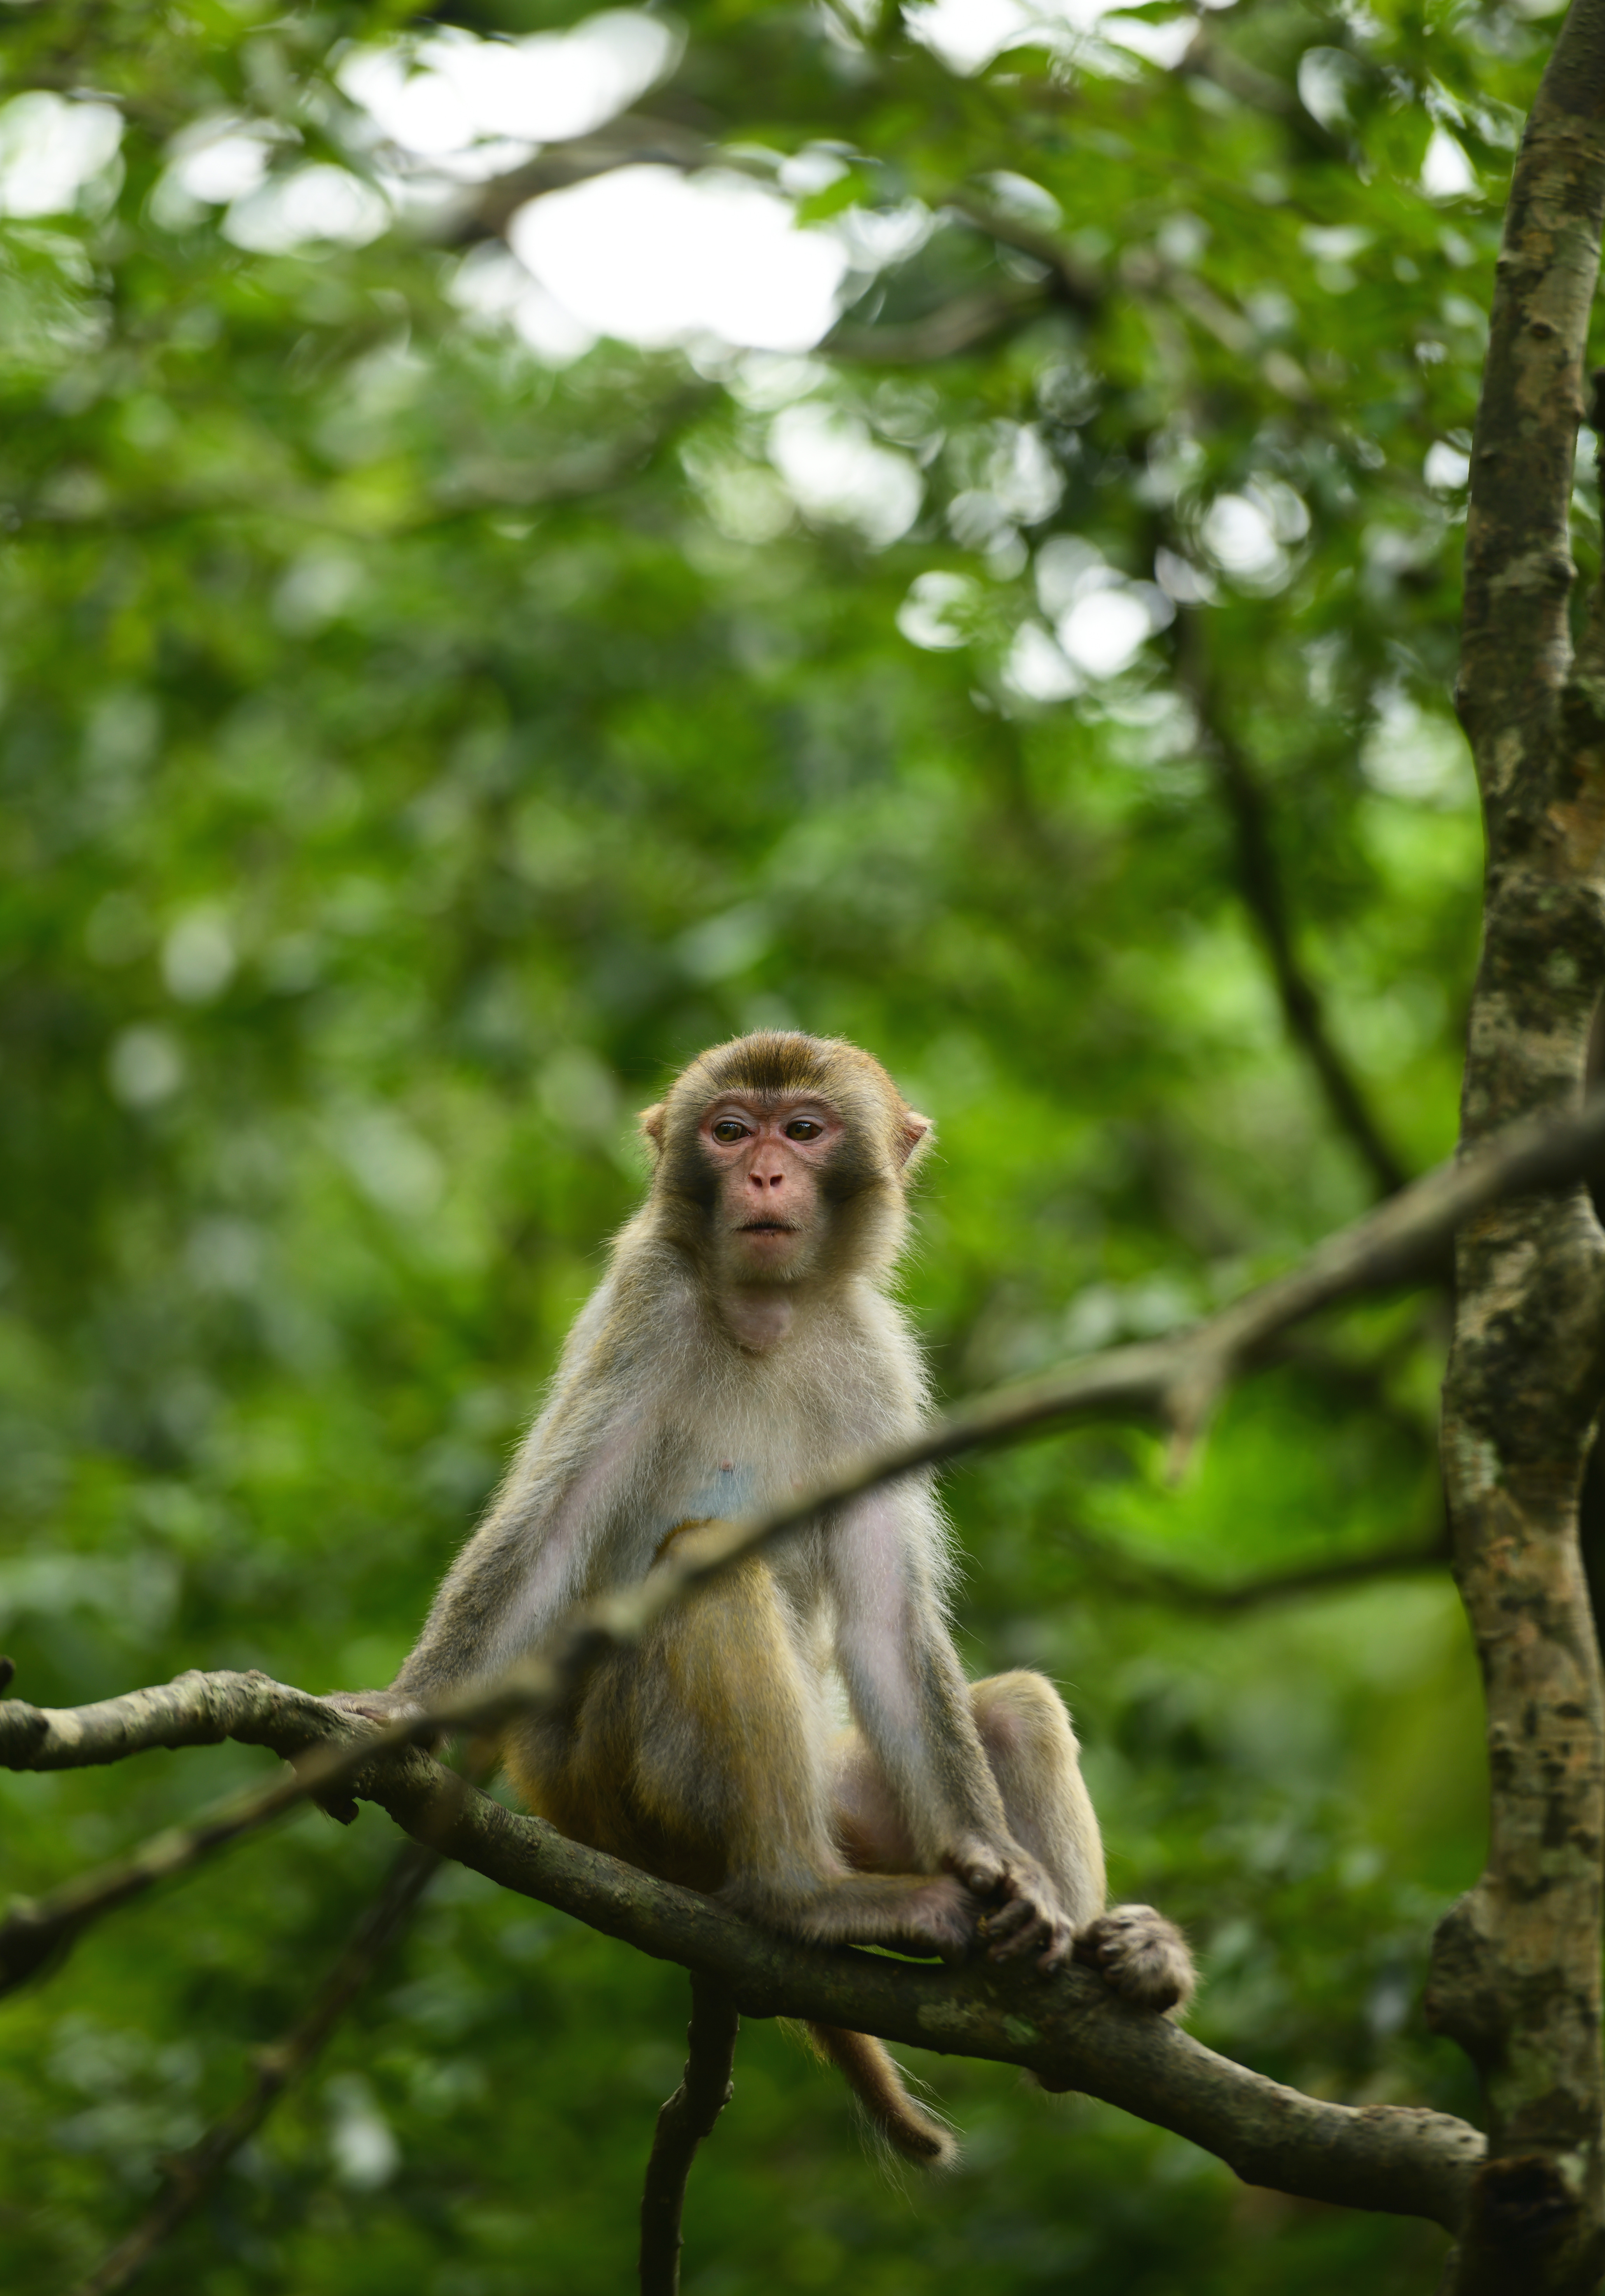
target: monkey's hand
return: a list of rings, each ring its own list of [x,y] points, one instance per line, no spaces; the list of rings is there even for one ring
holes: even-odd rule
[[[381,1729],[389,1727],[425,1710],[420,1701],[409,1694],[391,1690],[366,1690],[350,1693],[331,1693],[324,1702],[356,1722],[364,1722]]]
[[[1030,1954],[1044,1972],[1059,1967],[1068,1959],[1074,1943],[1074,1928],[1046,1872],[1023,1851],[970,1837],[960,1844],[949,1861],[964,1885],[986,1907],[978,1928],[991,1960],[1001,1961]]]
[[[388,1690],[328,1693],[324,1702],[355,1722],[378,1730],[389,1727],[424,1710],[416,1700],[405,1694]],[[319,1807],[342,1824],[350,1824],[357,1816],[357,1804],[348,1794],[316,1795]]]

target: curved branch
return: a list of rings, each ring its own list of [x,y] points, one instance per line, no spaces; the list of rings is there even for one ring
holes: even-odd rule
[[[1457,1229],[1501,1199],[1554,1187],[1595,1168],[1605,1150],[1605,1094],[1563,1119],[1531,1118],[1425,1177],[1318,1246],[1297,1267],[1191,1329],[1166,1340],[1129,1345],[975,1400],[908,1444],[870,1455],[774,1512],[708,1534],[693,1560],[670,1560],[644,1580],[570,1611],[541,1651],[379,1731],[342,1716],[340,1734],[308,1726],[315,1702],[257,1675],[185,1676],[164,1688],[56,1714],[14,1701],[0,1702],[0,1765],[20,1769],[69,1767],[119,1759],[134,1746],[207,1742],[236,1733],[229,1718],[240,1705],[245,1730],[283,1732],[282,1750],[302,1754],[296,1775],[222,1804],[192,1826],[163,1834],[126,1860],[12,1912],[0,1926],[0,1990],[20,1980],[86,1923],[309,1797],[332,1801],[378,1756],[453,1730],[495,1729],[513,1715],[562,1702],[603,1651],[634,1645],[660,1615],[740,1561],[896,1477],[1041,1431],[1105,1416],[1156,1419],[1183,1442],[1193,1440],[1227,1382],[1293,1325],[1343,1299],[1398,1284],[1435,1262]]]
[[[677,2296],[683,2242],[681,2227],[686,2183],[698,2145],[708,2136],[732,2095],[731,2075],[740,2021],[733,1997],[724,1982],[703,1972],[692,1972],[692,2014],[687,2034],[688,2054],[682,2082],[659,2112],[647,2169],[642,2202],[639,2277],[642,2296]]]
[[[1428,2218],[1454,2229],[1484,2147],[1478,2132],[1451,2116],[1405,2107],[1351,2108],[1305,2096],[1216,2054],[1167,2021],[1131,2008],[1082,1967],[1055,1972],[986,1963],[962,1969],[918,1966],[881,1955],[799,1944],[754,1928],[709,1898],[652,1878],[563,1837],[544,1821],[511,1813],[415,1749],[377,1757],[371,1740],[355,1786],[417,1840],[510,1889],[555,1906],[646,1953],[720,1980],[742,2014],[840,2026],[938,2052],[1024,2065],[1054,2089],[1074,2088],[1115,2103],[1214,2152],[1245,2179],[1299,2195]],[[111,1758],[95,1750],[115,1739],[127,1753],[143,1728],[145,1744],[197,1742],[177,1701],[144,1694],[142,1725],[112,1725],[106,1710],[120,1702],[40,1718],[33,1734],[43,1755],[72,1741],[82,1762]],[[285,1715],[282,1753],[299,1751],[315,1701],[258,1677],[184,1677],[194,1701],[223,1712],[233,1685],[252,1742],[261,1742],[265,1714]],[[326,1733],[345,1733],[347,1718],[332,1704],[323,1709]]]

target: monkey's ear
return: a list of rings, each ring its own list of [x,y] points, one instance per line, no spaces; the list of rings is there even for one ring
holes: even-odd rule
[[[655,1159],[662,1153],[666,1103],[660,1102],[639,1112],[637,1122],[641,1132],[650,1144]]]
[[[934,1140],[934,1127],[931,1120],[912,1109],[905,1109],[902,1117],[898,1136],[901,1164],[905,1170],[917,1162]]]

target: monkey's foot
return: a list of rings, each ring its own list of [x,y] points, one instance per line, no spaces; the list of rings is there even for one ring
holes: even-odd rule
[[[980,1908],[977,1901],[955,1877],[854,1874],[823,1890],[784,1925],[810,1942],[879,1944],[914,1955],[935,1956],[948,1961],[962,1960],[970,1948]]]
[[[1073,1958],[1098,1970],[1111,1990],[1135,2005],[1161,2013],[1185,2006],[1194,1989],[1197,1976],[1189,1948],[1179,1928],[1152,1907],[1131,1903],[1110,1909],[1077,1935]]]

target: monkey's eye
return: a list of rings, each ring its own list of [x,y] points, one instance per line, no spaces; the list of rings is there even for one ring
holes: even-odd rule
[[[785,1128],[786,1137],[800,1141],[810,1141],[822,1136],[824,1127],[815,1119],[799,1118],[790,1121]]]
[[[713,1137],[721,1144],[730,1144],[749,1136],[749,1128],[737,1119],[728,1117],[716,1120],[711,1128]]]

